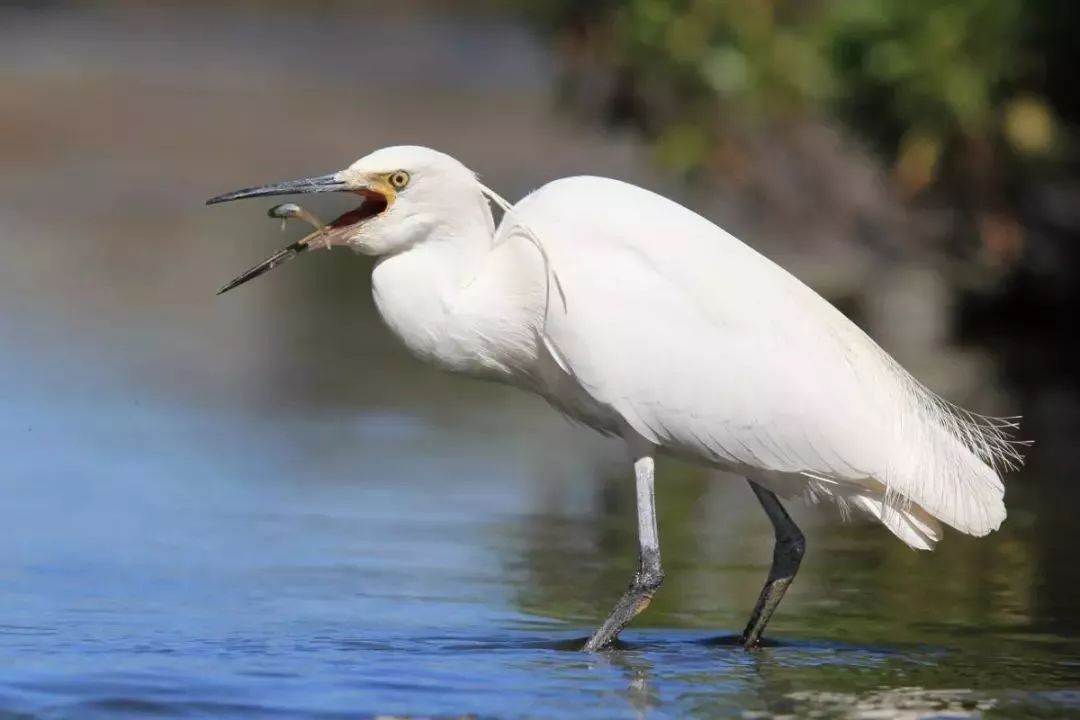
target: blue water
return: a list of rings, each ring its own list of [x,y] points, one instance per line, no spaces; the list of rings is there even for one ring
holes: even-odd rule
[[[973,571],[972,561],[1029,548],[1012,532],[977,543],[950,537],[963,554],[914,555],[872,527],[820,524],[811,517],[809,564],[774,624],[774,645],[748,654],[731,643],[764,573],[770,533],[736,484],[672,466],[667,515],[661,483],[661,519],[670,580],[651,609],[625,634],[621,650],[591,657],[576,650],[623,585],[632,562],[633,519],[616,461],[570,467],[571,481],[537,479],[533,444],[574,434],[550,417],[523,428],[481,419],[500,409],[463,391],[460,423],[441,426],[420,410],[343,412],[326,410],[256,415],[194,407],[141,392],[103,370],[86,370],[97,381],[92,388],[54,376],[25,372],[19,388],[9,383],[0,412],[0,447],[7,465],[0,495],[0,712],[15,717],[367,717],[371,716],[628,717],[744,717],[746,712],[846,717],[890,717],[904,709],[919,716],[1080,716],[1080,641],[1040,627],[1005,566]],[[740,530],[709,528],[731,517],[727,503],[737,504]]]

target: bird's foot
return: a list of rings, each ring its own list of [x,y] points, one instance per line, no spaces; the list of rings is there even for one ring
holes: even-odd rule
[[[739,638],[738,643],[745,651],[752,651],[760,649],[762,645],[761,636],[750,638],[744,635]]]

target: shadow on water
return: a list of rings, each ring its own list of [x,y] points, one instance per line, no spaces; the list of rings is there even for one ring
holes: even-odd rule
[[[188,6],[60,5],[40,13],[0,8],[0,111],[7,173],[0,175],[0,219],[7,231],[0,273],[0,529],[0,717],[363,717],[372,716],[757,717],[787,715],[826,717],[1080,717],[1080,563],[1076,563],[1077,392],[1070,384],[1030,370],[1019,383],[982,349],[925,347],[922,366],[950,370],[934,384],[956,399],[1017,398],[1040,445],[1009,490],[1010,518],[1000,533],[980,540],[950,535],[935,554],[914,554],[879,528],[839,522],[818,508],[792,507],[810,542],[804,569],[774,620],[768,646],[750,654],[732,645],[764,580],[772,534],[744,483],[675,463],[663,463],[657,486],[667,582],[615,651],[594,656],[575,651],[628,581],[636,558],[633,489],[618,447],[583,435],[534,399],[423,369],[391,341],[371,311],[367,260],[339,252],[314,256],[221,299],[212,295],[219,283],[283,242],[257,205],[205,210],[201,200],[231,187],[331,169],[375,146],[408,138],[465,156],[511,196],[552,177],[586,171],[650,182],[641,155],[620,140],[562,126],[546,110],[550,77],[541,48],[510,20],[364,13],[369,44],[330,43],[338,69],[311,71],[310,42],[354,32],[332,15],[225,15],[211,26]],[[468,79],[468,92],[428,79],[433,57],[448,77]],[[385,60],[398,47],[419,48],[416,56],[389,68]]]

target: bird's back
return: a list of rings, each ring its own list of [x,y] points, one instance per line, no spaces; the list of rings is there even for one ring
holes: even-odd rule
[[[1005,516],[1002,482],[995,467],[1019,458],[1004,434],[1006,423],[967,414],[932,395],[841,313],[789,273],[704,218],[663,197],[631,185],[605,178],[581,177],[555,181],[522,200],[499,229],[503,239],[525,227],[545,247],[555,292],[549,295],[544,331],[547,345],[568,380],[642,436],[669,451],[744,472],[785,495],[804,493],[872,513],[912,546],[929,548],[940,535],[934,517],[964,532],[979,536],[997,528]],[[565,387],[551,387],[549,395],[565,394]]]

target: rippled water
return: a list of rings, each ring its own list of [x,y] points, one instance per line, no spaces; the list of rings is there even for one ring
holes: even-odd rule
[[[1024,531],[1010,530],[980,543],[952,537],[937,555],[912,554],[874,528],[820,525],[810,516],[808,566],[775,620],[773,645],[750,654],[731,645],[765,570],[769,530],[737,485],[670,466],[660,497],[669,583],[615,652],[589,657],[575,650],[620,588],[633,561],[633,526],[626,484],[601,472],[555,481],[556,497],[535,477],[522,429],[492,423],[443,427],[418,416],[365,414],[265,418],[199,412],[179,404],[132,402],[119,386],[87,405],[56,398],[32,383],[0,414],[6,462],[0,514],[5,540],[0,546],[0,711],[37,716],[363,717],[380,714],[415,716],[716,717],[796,714],[832,717],[1080,716],[1080,640],[1039,628],[1028,604],[1032,569],[1026,567]]]
[[[364,16],[370,44],[331,43],[335,60],[324,76],[305,49],[314,39],[350,37],[332,17],[226,16],[210,27],[179,5],[161,16],[139,5],[116,11],[0,14],[0,106],[5,172],[0,175],[0,457],[0,717],[459,717],[1080,717],[1080,564],[1076,563],[1080,406],[1071,390],[1044,374],[1018,391],[1002,361],[980,350],[932,347],[921,359],[944,392],[992,411],[1024,412],[1037,445],[1029,469],[1009,484],[1010,518],[1001,532],[980,541],[951,535],[933,555],[912,552],[880,530],[796,505],[791,510],[809,537],[805,567],[771,625],[772,644],[751,654],[732,646],[764,579],[771,550],[771,529],[743,483],[665,462],[657,491],[667,583],[614,652],[589,657],[575,651],[628,581],[635,559],[632,483],[618,448],[581,434],[536,400],[424,369],[395,346],[373,317],[365,261],[341,252],[314,256],[220,299],[214,288],[283,242],[258,204],[207,210],[201,199],[234,186],[331,169],[374,146],[406,136],[468,156],[507,192],[583,168],[630,178],[642,168],[617,142],[560,125],[547,114],[542,52],[518,27],[500,20]],[[348,70],[371,65],[405,38],[428,52],[377,76]],[[469,76],[470,97],[427,77],[434,57],[445,77]]]

